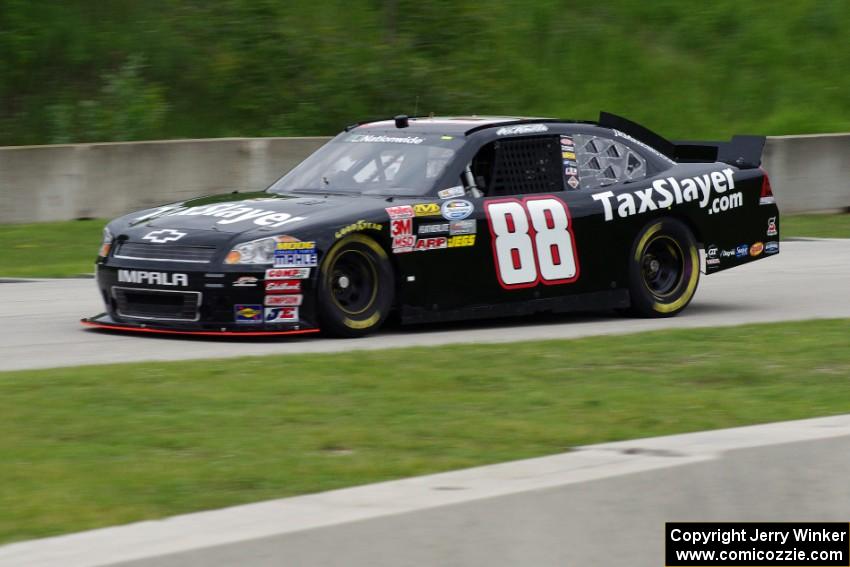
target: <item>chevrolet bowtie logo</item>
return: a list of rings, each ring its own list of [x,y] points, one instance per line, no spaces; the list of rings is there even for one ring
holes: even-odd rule
[[[163,229],[148,233],[143,238],[143,240],[148,240],[154,243],[164,243],[176,241],[186,235],[185,233],[169,229]]]

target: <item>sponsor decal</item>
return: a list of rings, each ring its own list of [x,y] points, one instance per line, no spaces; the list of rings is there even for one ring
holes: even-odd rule
[[[454,235],[475,234],[477,229],[477,224],[475,220],[470,219],[466,220],[454,221],[449,224],[449,234]]]
[[[276,250],[282,250],[286,251],[293,250],[311,250],[315,249],[316,245],[314,241],[300,242],[302,241],[287,241],[285,242],[278,242],[276,246]]]
[[[392,248],[394,253],[404,253],[411,252],[416,242],[416,236],[413,235],[413,222],[411,217],[394,219],[390,221],[390,232],[392,239]]]
[[[448,239],[447,248],[474,246],[476,238],[476,234],[470,234],[468,235],[452,236]]]
[[[277,294],[300,293],[302,292],[301,280],[282,280],[280,281],[269,281],[265,283],[265,292],[268,294]]]
[[[735,252],[736,258],[740,258],[745,257],[748,255],[749,251],[749,246],[745,244],[741,244],[736,247],[736,251]]]
[[[562,153],[562,158],[568,160],[576,160],[576,154],[573,152],[565,151],[563,152]]]
[[[440,215],[441,209],[439,204],[435,203],[428,203],[424,204],[418,204],[414,205],[414,210],[415,216],[419,217],[428,216],[436,216]]]
[[[672,177],[655,180],[649,188],[615,194],[611,190],[593,194],[593,199],[603,203],[605,221],[611,221],[616,216],[624,218],[689,202],[695,202],[710,214],[716,213],[743,206],[743,194],[739,192],[723,194],[735,188],[732,168],[726,168],[720,171],[714,171],[701,175],[679,179]],[[718,197],[712,198],[714,192]]]
[[[706,265],[719,265],[720,263],[720,259],[718,258],[707,258],[706,261]]]
[[[405,219],[414,218],[414,211],[412,206],[408,205],[401,205],[399,206],[394,206],[385,208],[388,215],[391,220]]]
[[[463,197],[465,194],[465,189],[461,186],[456,186],[446,189],[440,190],[438,193],[438,197],[441,199],[447,199],[459,197]]]
[[[258,282],[258,278],[251,276],[243,276],[238,278],[233,282],[232,287],[255,287]]]
[[[466,219],[468,217],[472,214],[474,207],[471,202],[464,200],[451,200],[443,203],[441,208],[442,216],[447,220],[454,221]]]
[[[188,286],[188,276],[184,273],[174,273],[132,270],[119,269],[118,274],[118,281],[125,283],[144,284],[177,287],[184,287]]]
[[[578,175],[578,170],[576,167],[568,166],[569,167],[565,167],[565,172],[564,170],[565,175],[570,176],[574,176]]]
[[[764,250],[765,254],[775,254],[779,252],[779,241],[770,241],[765,243]]]
[[[776,236],[778,233],[776,221],[776,217],[772,217],[768,219],[768,225],[766,233],[767,236]]]
[[[775,196],[762,196],[764,197],[760,197],[759,204],[762,205],[773,205],[776,203],[775,198]]]
[[[732,248],[734,249],[730,249],[722,250],[720,252],[720,258],[736,257],[737,255],[736,253],[736,249]]]
[[[614,137],[619,137],[627,140],[651,152],[669,164],[674,165],[676,162],[656,149],[638,140],[627,134],[613,128]]]
[[[507,135],[528,134],[548,131],[548,127],[544,124],[522,124],[518,125],[501,127],[495,133],[500,136]]]
[[[570,176],[567,181],[567,184],[574,190],[578,188],[579,184],[578,178],[575,176]]]
[[[749,255],[755,257],[760,255],[764,251],[764,246],[762,242],[755,242],[749,249]]]
[[[264,299],[264,304],[269,307],[292,306],[300,306],[302,302],[303,296],[299,294],[286,294],[282,295],[266,295]]]
[[[266,323],[295,322],[299,321],[299,311],[298,307],[290,306],[285,307],[278,307],[266,308],[264,312],[264,318]]]
[[[163,229],[151,232],[142,237],[143,240],[148,240],[154,243],[164,243],[176,241],[187,235],[186,233],[169,229]]]
[[[449,232],[450,224],[448,223],[441,223],[439,224],[426,224],[418,226],[418,234],[434,234],[445,233]]]
[[[415,246],[415,251],[420,251],[447,248],[447,237],[430,237],[428,238],[421,238],[416,241]]]
[[[318,256],[315,248],[316,244],[312,241],[304,242],[297,241],[295,242],[277,242],[274,258],[274,267],[314,267],[318,265]]]
[[[267,269],[265,275],[265,280],[276,280],[299,279],[305,279],[309,278],[310,268],[296,267],[290,268],[279,268]]]
[[[250,221],[257,225],[266,227],[277,228],[287,224],[304,220],[305,217],[292,216],[291,214],[272,211],[266,209],[249,207],[243,204],[247,202],[267,201],[272,199],[255,199],[232,203],[224,203],[191,207],[171,205],[160,207],[145,215],[135,218],[134,222],[169,216],[209,216],[221,218],[216,224],[225,225]]]
[[[359,220],[342,228],[335,233],[335,238],[338,239],[352,232],[360,232],[368,230],[373,230],[380,231],[383,229],[383,225],[378,223],[368,222],[364,220]]]
[[[300,280],[285,280],[281,281],[267,281],[265,284],[265,289],[266,293],[300,293],[302,288]]]
[[[316,267],[318,264],[318,259],[316,252],[312,250],[300,250],[285,252],[276,251],[274,258],[274,266],[279,268],[284,267]]]
[[[354,134],[344,139],[345,142],[360,143],[389,143],[412,144],[420,144],[426,140],[417,136],[408,136],[406,137],[396,136],[376,135],[368,134]]]
[[[712,244],[713,245],[709,245],[706,249],[706,257],[709,258],[718,258],[719,256],[719,250],[717,246]]]
[[[262,323],[263,317],[263,305],[244,305],[238,304],[234,306],[235,319],[236,323],[245,324],[257,324]]]

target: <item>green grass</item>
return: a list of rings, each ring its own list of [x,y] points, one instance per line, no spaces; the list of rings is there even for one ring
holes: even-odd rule
[[[781,216],[781,235],[783,239],[790,237],[848,238],[850,238],[850,214],[799,214]]]
[[[87,220],[62,222],[10,225],[0,225],[0,277],[68,277],[93,272],[93,265],[105,220]],[[850,214],[810,214],[806,215],[786,215],[781,217],[782,238],[805,237],[850,238]]]
[[[105,220],[84,220],[77,221],[0,225],[0,277],[70,277],[93,272],[98,249]]]
[[[561,452],[584,444],[850,412],[850,319],[712,329],[655,332],[639,335],[496,345],[468,345],[348,353],[84,367],[0,373],[0,543],[433,472]]]

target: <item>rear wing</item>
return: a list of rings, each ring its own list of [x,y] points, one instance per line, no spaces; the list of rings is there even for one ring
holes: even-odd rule
[[[667,157],[678,162],[714,162],[719,161],[745,169],[758,168],[761,164],[761,158],[766,139],[764,136],[736,135],[728,142],[694,141],[670,141],[642,126],[622,117],[601,111],[598,123],[600,126],[619,130],[628,135],[654,148]]]

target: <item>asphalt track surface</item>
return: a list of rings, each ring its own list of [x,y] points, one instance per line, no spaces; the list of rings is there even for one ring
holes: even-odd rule
[[[321,337],[243,338],[177,338],[169,336],[126,334],[88,329],[79,325],[79,318],[96,314],[104,309],[92,279],[44,280],[0,284],[0,371],[108,363],[219,358],[253,355],[312,353],[480,342],[489,343],[631,333],[660,329],[739,325],[747,323],[821,318],[850,317],[850,240],[827,239],[784,242],[779,255],[701,279],[695,300],[680,316],[667,319],[631,319],[608,314],[545,316],[388,329],[377,335],[361,339],[330,339]]]

